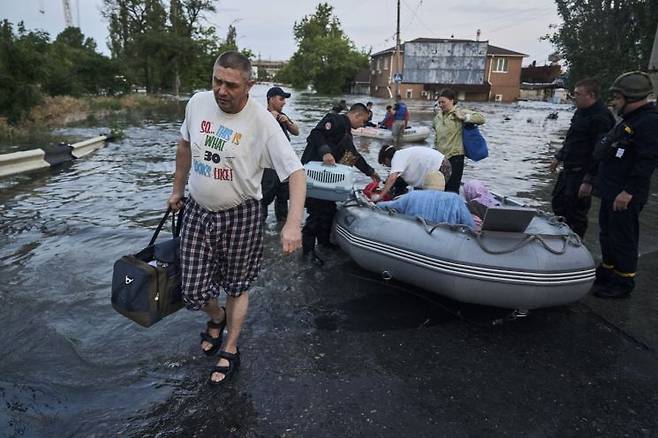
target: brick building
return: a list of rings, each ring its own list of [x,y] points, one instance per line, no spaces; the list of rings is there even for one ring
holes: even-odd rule
[[[487,41],[419,38],[404,43],[401,48],[400,57],[396,57],[394,47],[371,55],[370,95],[389,99],[394,97],[395,90],[394,73],[401,72],[400,94],[406,99],[434,99],[442,88],[450,87],[457,91],[459,100],[494,101],[516,101],[519,97],[521,69],[522,59],[528,55],[491,45]],[[399,58],[400,68],[396,65]]]

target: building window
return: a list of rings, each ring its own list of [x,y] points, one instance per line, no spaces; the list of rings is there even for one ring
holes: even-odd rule
[[[497,102],[502,102],[503,100],[503,95],[501,94],[496,94],[494,98],[494,101]]]
[[[494,63],[494,67],[493,72],[498,73],[506,73],[508,70],[508,59],[506,58],[495,58],[493,59]]]
[[[412,99],[413,97],[413,93],[412,89],[407,89],[406,92],[406,99]]]
[[[377,69],[378,71],[381,70],[381,58],[378,58],[377,61]]]

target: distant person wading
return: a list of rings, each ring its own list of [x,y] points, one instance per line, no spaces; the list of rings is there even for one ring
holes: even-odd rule
[[[393,142],[394,147],[399,147],[401,143],[402,136],[404,132],[408,125],[409,116],[409,112],[406,105],[402,100],[401,96],[397,94],[396,98],[396,102],[393,107],[393,122],[391,126]]]

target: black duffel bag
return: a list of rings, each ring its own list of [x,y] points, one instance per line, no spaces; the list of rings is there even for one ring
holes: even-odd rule
[[[164,317],[175,312],[183,307],[181,288],[180,265],[180,242],[179,235],[183,215],[181,210],[176,214],[169,208],[160,222],[147,247],[135,254],[124,256],[115,262],[112,283],[112,305],[116,311],[142,326],[149,327]],[[155,243],[160,232],[170,214],[172,214],[172,238]]]

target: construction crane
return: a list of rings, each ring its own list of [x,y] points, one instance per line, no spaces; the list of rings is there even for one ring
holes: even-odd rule
[[[62,0],[63,7],[66,26],[67,27],[73,27],[73,22],[71,9],[70,0]]]
[[[71,7],[70,0],[62,0],[63,9],[66,27],[73,27],[73,21]],[[45,9],[44,0],[39,0],[39,13],[45,14]],[[79,10],[78,11],[78,23],[79,21]],[[79,9],[79,3],[78,4],[77,3]]]

